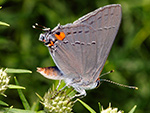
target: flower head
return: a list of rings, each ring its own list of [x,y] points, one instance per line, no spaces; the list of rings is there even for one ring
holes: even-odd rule
[[[72,99],[69,95],[68,97],[68,91],[66,90],[62,91],[58,91],[53,88],[54,89],[50,88],[46,94],[45,94],[41,103],[44,105],[44,110],[49,113],[71,113],[72,109],[73,106],[75,101],[72,101]]]
[[[119,110],[118,112],[118,108],[112,108],[111,105],[110,103],[108,108],[104,110],[102,106],[102,110],[101,113],[124,113],[124,111]]]
[[[7,88],[8,88],[8,83],[9,85],[10,78],[5,71],[5,69],[3,72],[3,69],[0,69],[0,94],[6,96],[4,93]]]

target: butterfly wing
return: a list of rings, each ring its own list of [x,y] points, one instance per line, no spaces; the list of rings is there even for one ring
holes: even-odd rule
[[[98,9],[80,18],[72,24],[66,24],[66,25],[54,28],[53,32],[55,33],[61,31],[65,33],[65,38],[62,42],[60,39],[57,43],[57,46],[52,50],[50,47],[49,49],[52,57],[58,67],[64,74],[67,78],[77,79],[80,78],[84,79],[84,81],[95,81],[98,77],[101,72],[107,58],[112,45],[118,30],[120,24],[121,18],[121,6],[117,4],[113,4],[115,5],[109,5]]]
[[[91,51],[96,53],[93,53],[91,53],[91,56],[88,56],[90,59],[95,58],[92,60],[96,59],[95,66],[93,64],[93,68],[92,65],[87,75],[91,76],[89,78],[96,80],[100,74],[103,68],[106,61],[111,48],[117,33],[120,25],[122,14],[121,9],[121,5],[117,4],[112,4],[114,5],[109,5],[98,9],[80,18],[76,21],[75,20],[74,24],[82,23],[87,24],[91,26],[95,29],[96,33],[96,46],[95,52],[93,48],[93,51]],[[94,57],[93,56],[93,54],[96,56]],[[85,65],[90,65],[88,64],[87,64]]]

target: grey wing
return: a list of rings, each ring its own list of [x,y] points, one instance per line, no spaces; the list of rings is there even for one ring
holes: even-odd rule
[[[87,60],[87,59],[85,55],[91,54],[89,52],[92,50],[91,47],[94,48],[91,46],[94,45],[95,46],[95,50],[96,48],[95,44],[93,43],[92,45],[92,40],[89,37],[90,34],[94,33],[94,29],[91,26],[82,24],[66,24],[68,25],[61,26],[61,28],[60,29],[56,29],[55,32],[61,31],[60,30],[64,32],[66,36],[64,40],[63,41],[59,41],[56,43],[57,47],[56,46],[54,50],[50,49],[50,53],[54,60],[54,61],[58,67],[63,73],[66,78],[78,79],[82,78],[85,73],[85,65]],[[89,61],[87,62],[88,64],[89,62]],[[86,60],[83,60],[84,59]]]
[[[68,78],[73,78],[73,79],[82,77],[81,78],[85,81],[92,81],[97,79],[100,73],[101,72],[107,58],[112,45],[118,30],[120,24],[121,18],[121,6],[119,5],[110,5],[103,7],[96,10],[80,18],[72,24],[68,24],[61,27],[61,29],[66,35],[65,39],[62,41],[58,42],[56,50],[52,52],[51,53],[56,64]],[[57,28],[56,31],[57,33]]]
[[[101,72],[106,61],[111,48],[115,38],[118,31],[121,20],[122,15],[121,10],[121,5],[117,4],[113,4],[115,5],[109,5],[98,9],[93,12],[92,12],[88,14],[83,17],[79,18],[80,19],[74,22],[75,23],[81,23],[88,24],[94,28],[96,32],[96,46],[97,46],[95,50],[94,49],[92,50],[96,51],[96,54],[94,53],[90,56],[93,57],[93,63],[95,58],[96,59],[97,59],[91,70],[87,75],[91,77],[87,77],[92,80],[92,81],[97,79]]]

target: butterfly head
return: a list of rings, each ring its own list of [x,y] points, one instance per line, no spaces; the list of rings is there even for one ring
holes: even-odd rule
[[[41,33],[39,39],[40,41],[44,42],[44,43],[47,47],[51,47],[54,46],[55,42],[59,40],[62,41],[65,37],[65,33],[61,31],[54,32],[50,32],[52,31],[50,30],[46,31],[45,33]]]
[[[52,33],[50,32],[52,31],[48,31],[44,33],[41,33],[39,39],[39,40],[43,42],[44,42],[44,44],[48,47],[49,47],[53,46],[56,41],[56,39]]]

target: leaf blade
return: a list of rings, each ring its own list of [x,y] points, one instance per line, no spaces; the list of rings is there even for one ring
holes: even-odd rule
[[[4,111],[8,113],[36,113],[36,111],[26,110],[14,108],[4,108]]]
[[[6,26],[10,26],[10,25],[4,22],[0,21],[0,25]]]
[[[79,99],[76,99],[85,107],[92,113],[96,113],[91,107]]]
[[[6,106],[10,106],[8,104],[1,100],[0,101],[0,105]]]
[[[100,102],[98,102],[99,108],[100,113],[101,113],[101,109],[102,110]]]
[[[25,87],[17,85],[9,84],[8,87],[10,89],[25,89]]]
[[[135,109],[136,109],[137,105],[136,105],[127,113],[134,113]]]
[[[25,109],[26,110],[30,110],[31,109],[29,104],[24,95],[21,89],[17,89],[19,96]],[[18,85],[20,84],[18,82],[15,76],[14,78],[17,86]]]
[[[6,71],[6,73],[32,73],[32,71],[24,69],[19,69],[7,68]]]

